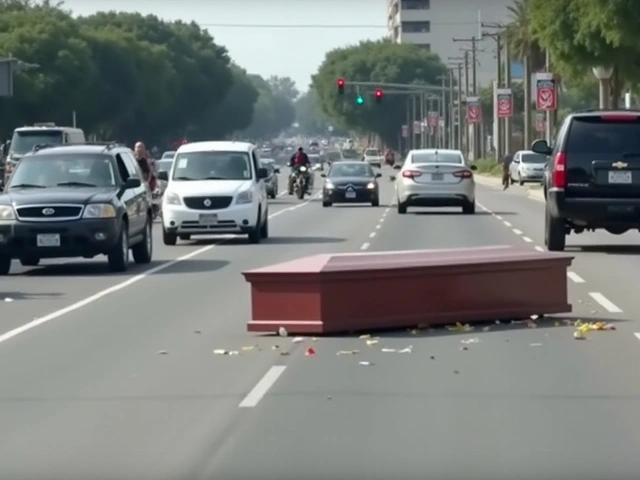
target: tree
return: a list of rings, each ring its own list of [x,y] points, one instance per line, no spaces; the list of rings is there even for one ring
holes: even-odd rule
[[[254,112],[253,120],[251,124],[244,133],[253,139],[264,139],[276,136],[292,125],[295,120],[295,109],[291,101],[280,94],[274,92],[268,82],[258,75],[249,75],[249,78],[259,93]]]
[[[291,78],[287,77],[272,76],[268,79],[268,83],[273,93],[279,95],[288,99],[292,102],[299,98],[300,94],[295,82]]]
[[[317,93],[323,111],[340,126],[374,133],[380,136],[386,143],[391,144],[396,141],[399,130],[406,121],[406,113],[407,97],[403,95],[386,95],[380,105],[375,103],[372,90],[364,87],[361,91],[366,96],[365,105],[356,105],[356,90],[349,86],[349,81],[411,84],[420,83],[438,85],[437,77],[446,73],[447,69],[437,55],[425,51],[414,45],[394,43],[386,40],[362,42],[358,45],[337,49],[328,53],[313,79],[313,86]],[[337,78],[344,78],[347,82],[345,96],[338,95],[336,84]]]

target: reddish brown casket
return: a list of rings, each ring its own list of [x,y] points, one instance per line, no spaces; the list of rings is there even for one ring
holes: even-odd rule
[[[282,326],[291,334],[339,333],[391,328],[407,328],[421,324],[438,325],[460,322],[525,318],[534,315],[570,312],[566,273],[573,260],[572,256],[509,246],[476,247],[478,248],[318,255],[242,273],[251,285],[252,319],[247,325],[250,332],[276,332]]]

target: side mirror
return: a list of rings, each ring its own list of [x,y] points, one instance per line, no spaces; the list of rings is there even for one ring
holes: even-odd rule
[[[169,172],[167,171],[159,171],[158,174],[158,179],[162,181],[168,181],[169,179]]]
[[[280,171],[280,168],[275,168],[274,171],[276,174],[282,173]]]
[[[327,177],[326,174],[322,173],[324,174],[321,174],[322,179],[323,178],[326,178]]]
[[[546,140],[542,139],[533,142],[531,146],[531,150],[536,153],[544,155],[551,155],[552,151],[552,150]]]
[[[402,166],[400,165],[394,165],[393,169],[397,170],[401,170]]]
[[[259,168],[257,171],[257,178],[260,179],[264,179],[268,178],[269,174],[268,170],[265,168]]]
[[[477,166],[475,165],[471,165],[469,168],[473,171],[477,171]]]
[[[396,176],[393,176],[393,175],[389,177],[391,181],[395,181],[396,180]]]
[[[131,177],[126,180],[125,185],[124,184],[125,189],[132,189],[139,188],[142,184],[141,180],[138,178],[131,178]]]
[[[375,178],[381,178],[382,176],[382,174],[380,173],[376,173],[375,176]]]

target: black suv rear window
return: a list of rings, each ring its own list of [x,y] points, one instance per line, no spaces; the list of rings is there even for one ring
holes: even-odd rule
[[[566,146],[567,154],[589,154],[593,155],[617,153],[640,153],[640,120],[604,120],[599,117],[575,117],[571,123]]]

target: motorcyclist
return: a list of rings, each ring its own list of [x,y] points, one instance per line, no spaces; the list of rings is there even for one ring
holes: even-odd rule
[[[135,157],[143,173],[144,180],[147,182],[151,191],[154,192],[158,186],[157,178],[152,160],[143,142],[136,142],[134,149]]]
[[[502,159],[502,178],[503,190],[505,190],[509,187],[510,179],[510,167],[514,157],[511,153],[506,153]]]
[[[388,148],[385,153],[385,160],[387,164],[393,166],[393,165],[395,161],[395,156],[393,151],[389,148]]]
[[[311,168],[311,163],[308,156],[304,151],[302,147],[299,147],[296,153],[292,155],[289,161],[289,166],[292,170],[292,171],[289,177],[288,187],[288,191],[289,195],[293,195],[293,182],[295,177],[294,172],[301,167],[306,167],[308,171],[304,173],[305,179],[305,185],[307,189],[309,185],[309,171]]]

